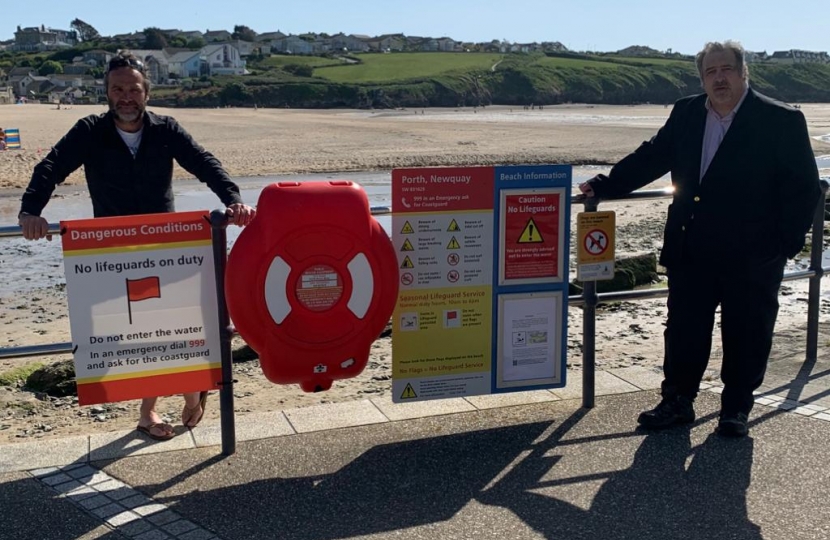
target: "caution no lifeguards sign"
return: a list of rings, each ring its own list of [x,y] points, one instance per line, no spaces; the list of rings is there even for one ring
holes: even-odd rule
[[[561,206],[564,198],[561,189],[537,189],[535,190],[504,190],[502,203],[504,214],[502,237],[504,248],[500,271],[500,282],[514,284],[553,281],[562,279],[562,237],[559,231],[563,228]]]
[[[615,214],[612,210],[604,212],[585,212],[577,214],[577,278],[582,281],[614,279],[615,242]]]

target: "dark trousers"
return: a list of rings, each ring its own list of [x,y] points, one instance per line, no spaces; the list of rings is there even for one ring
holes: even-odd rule
[[[772,343],[773,332],[778,310],[778,295],[786,259],[779,257],[747,266],[739,273],[733,268],[720,268],[688,261],[669,270],[668,318],[665,333],[664,381],[662,385],[663,397],[682,395],[694,400],[710,357],[716,307],[721,306],[723,356],[721,377],[724,384],[722,396],[722,411],[726,413],[750,412],[754,402],[752,393],[762,384]]]

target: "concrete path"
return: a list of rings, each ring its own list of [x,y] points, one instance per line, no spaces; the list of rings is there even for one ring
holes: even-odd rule
[[[752,414],[750,438],[727,440],[713,434],[719,405],[717,384],[707,388],[695,403],[699,420],[691,427],[650,434],[635,430],[636,414],[656,403],[660,373],[640,367],[597,373],[597,406],[591,410],[580,409],[578,376],[563,390],[397,405],[381,400],[357,401],[237,418],[237,454],[221,457],[218,426],[201,426],[166,443],[150,443],[129,432],[0,446],[0,538],[264,539],[345,539],[366,538],[459,539],[825,539],[830,537],[830,402],[830,361],[826,356],[807,366],[796,356],[778,358],[771,364],[769,381]]]

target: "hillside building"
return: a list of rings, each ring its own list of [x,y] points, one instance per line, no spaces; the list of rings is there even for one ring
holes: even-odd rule
[[[47,28],[42,25],[39,27],[34,27],[22,28],[18,25],[15,34],[14,44],[9,49],[13,51],[31,52],[38,51],[47,51],[73,47],[78,43],[78,39],[77,32],[73,30],[64,30]]]

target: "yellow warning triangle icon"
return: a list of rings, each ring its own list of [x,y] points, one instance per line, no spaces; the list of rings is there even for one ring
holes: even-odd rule
[[[460,245],[454,235],[447,246],[447,249],[453,250],[458,249],[460,249]]]
[[[545,243],[535,223],[531,217],[528,221],[517,243]]]
[[[402,393],[400,399],[408,399],[417,398],[417,395],[412,387],[410,383],[408,383]]]
[[[449,232],[457,232],[461,230],[455,219],[453,219],[450,224],[447,230]]]
[[[413,234],[414,230],[409,222],[410,221],[406,221],[402,229],[401,230],[401,234]]]
[[[414,249],[409,239],[406,239],[401,249],[401,251],[414,251]]]
[[[401,269],[402,268],[410,269],[415,267],[414,266],[411,260],[407,255],[401,265]]]

